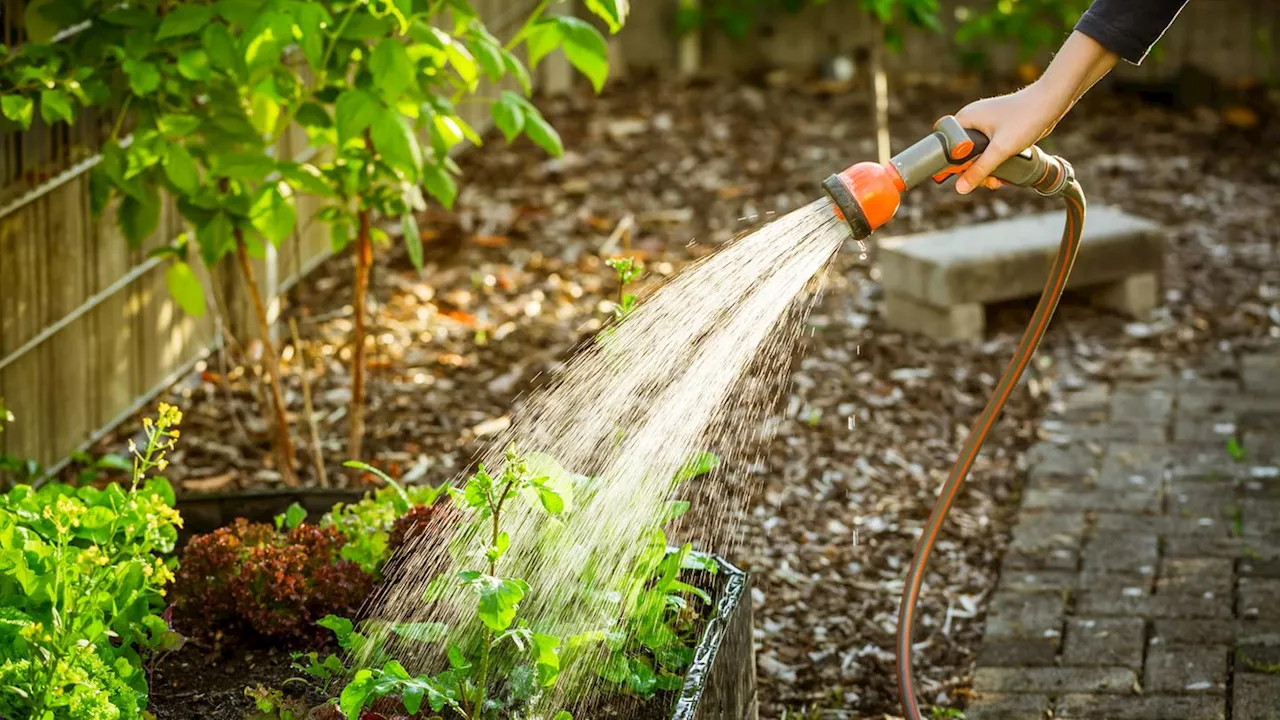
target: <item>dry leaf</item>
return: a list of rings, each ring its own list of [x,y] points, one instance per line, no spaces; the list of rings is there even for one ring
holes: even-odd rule
[[[1256,127],[1260,120],[1256,112],[1247,107],[1241,106],[1228,106],[1222,112],[1222,118],[1225,123],[1233,127],[1244,129],[1250,129]]]
[[[470,238],[472,243],[483,247],[498,248],[506,248],[512,243],[509,237],[502,235],[474,235]]]

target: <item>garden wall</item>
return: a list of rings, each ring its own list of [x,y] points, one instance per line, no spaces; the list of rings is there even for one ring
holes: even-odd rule
[[[1143,67],[1122,67],[1116,74],[1129,78],[1166,79],[1191,65],[1229,81],[1249,77],[1271,82],[1280,79],[1280,55],[1271,47],[1280,37],[1280,4],[1273,0],[1192,0]],[[783,15],[738,42],[709,29],[701,33],[701,70],[713,74],[749,72],[771,67],[814,67],[833,51],[851,51],[868,43],[871,31],[854,0],[830,0],[822,5],[808,7],[797,15]],[[678,40],[672,31],[678,0],[647,0],[632,3],[632,16],[620,36],[624,57],[630,67],[672,71],[678,66]],[[913,30],[905,36],[903,51],[886,59],[889,71],[920,73],[952,72],[960,69],[959,49],[953,41],[957,10],[978,4],[972,0],[940,0],[943,29],[939,34]],[[991,55],[991,69],[1001,73],[1015,70],[1021,59],[1014,48],[1002,48]],[[1045,60],[1051,50],[1044,50],[1039,59]]]
[[[185,230],[181,216],[167,203],[157,232],[139,250],[130,249],[118,230],[111,212],[96,221],[89,211],[88,172],[101,159],[97,152],[111,128],[103,119],[86,115],[72,127],[44,127],[38,118],[28,133],[0,125],[0,398],[17,419],[0,431],[0,453],[52,465],[89,443],[142,406],[208,354],[219,337],[212,311],[202,318],[187,317],[170,298],[164,279],[167,262],[147,257],[148,250],[175,239]],[[297,230],[254,269],[265,297],[276,297],[330,253],[326,224],[309,222],[314,201],[299,197]],[[211,309],[213,279],[231,311],[227,320],[239,339],[252,334],[248,301],[231,266],[203,278]],[[535,0],[475,0],[474,4],[499,38],[514,31]],[[11,46],[21,42],[22,0],[0,0],[0,39]],[[310,159],[314,154],[300,128],[284,137],[277,150],[283,158]],[[462,115],[481,132],[490,124],[486,105],[470,105]]]

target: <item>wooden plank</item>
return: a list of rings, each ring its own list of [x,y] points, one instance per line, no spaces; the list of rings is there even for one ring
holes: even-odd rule
[[[134,320],[137,300],[133,287],[129,286],[117,292],[91,311],[96,338],[96,346],[93,351],[94,365],[95,406],[92,410],[94,427],[101,428],[131,403],[138,389],[134,363],[137,328]],[[114,208],[108,208],[101,219],[92,225],[93,244],[98,254],[94,266],[96,291],[101,291],[128,273],[135,263],[136,253],[130,249],[117,227]]]
[[[86,316],[82,316],[41,344],[39,351],[42,357],[43,385],[46,389],[45,434],[48,445],[45,455],[48,461],[83,443],[93,428],[86,403],[92,384],[87,361],[91,322]],[[95,251],[92,240],[85,231],[85,219],[89,214],[86,182],[77,179],[37,202],[50,212],[46,235],[48,252],[44,269],[49,301],[44,320],[45,328],[73,313],[89,297],[87,277],[91,274]]]

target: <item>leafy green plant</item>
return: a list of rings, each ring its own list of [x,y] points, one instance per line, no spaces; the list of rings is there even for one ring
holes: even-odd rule
[[[426,208],[421,189],[443,206],[451,209],[458,192],[454,176],[461,173],[450,153],[465,141],[480,147],[482,139],[460,114],[462,102],[487,103],[495,125],[509,143],[522,134],[556,157],[563,151],[561,138],[527,98],[533,92],[529,71],[554,50],[562,47],[569,62],[589,79],[598,93],[608,75],[607,44],[595,27],[574,17],[546,15],[552,0],[541,0],[511,39],[504,43],[491,34],[468,0],[371,2],[367,0],[333,0],[323,3],[325,17],[338,28],[331,45],[309,57],[315,75],[294,115],[314,146],[329,150],[308,190],[327,201],[317,217],[329,223],[335,251],[352,245],[354,264],[352,390],[347,456],[362,457],[366,297],[375,244],[389,244],[388,235],[378,227],[378,218],[399,218],[405,247],[412,262],[421,269],[423,249],[414,213]],[[628,0],[590,0],[585,6],[616,32],[627,17]],[[523,93],[504,91],[489,97],[479,95],[482,79],[495,83],[512,76]],[[528,68],[518,55],[524,49]]]
[[[159,613],[176,560],[162,557],[172,551],[182,521],[173,506],[174,494],[166,479],[149,474],[167,467],[166,453],[175,445],[182,413],[162,403],[156,421],[145,420],[146,448],[140,449],[130,440],[133,459],[130,485],[110,484],[104,489],[48,483],[37,490],[22,484],[0,497],[0,688],[0,716],[53,720],[57,718],[140,718],[146,704],[147,684],[142,661],[147,654],[176,648],[183,640]]]
[[[340,710],[348,720],[356,720],[364,709],[383,698],[397,695],[411,716],[425,704],[437,713],[447,707],[465,720],[488,718],[493,711],[531,700],[540,690],[554,685],[560,673],[560,638],[532,630],[524,621],[516,622],[520,604],[533,590],[521,579],[499,575],[500,564],[512,542],[502,523],[503,513],[521,494],[533,494],[547,513],[555,516],[564,510],[564,500],[513,446],[506,453],[501,471],[492,476],[482,464],[461,489],[449,486],[450,496],[459,507],[472,512],[486,563],[485,569],[460,571],[455,577],[439,576],[427,593],[440,592],[445,583],[457,583],[473,592],[477,599],[475,616],[481,630],[475,644],[450,643],[447,650],[449,669],[435,675],[411,676],[395,659],[356,671],[338,698]],[[500,700],[491,695],[494,678],[507,678],[511,697]],[[335,620],[340,643],[351,644],[352,630],[349,622]],[[559,711],[554,720],[571,720],[568,712]],[[514,647],[514,655],[496,652]],[[318,672],[329,671],[321,664]]]
[[[37,0],[26,7],[27,40],[0,57],[0,111],[23,130],[33,123],[37,104],[46,123],[74,123],[78,107],[103,106],[117,116],[91,179],[92,208],[99,214],[118,199],[117,218],[124,237],[137,248],[159,227],[163,195],[170,196],[193,231],[150,252],[173,260],[165,278],[177,302],[190,314],[205,312],[204,294],[190,266],[193,254],[212,269],[233,256],[251,298],[269,384],[278,464],[287,484],[295,484],[294,456],[279,378],[279,360],[250,261],[295,232],[295,196],[304,192],[324,202],[317,218],[331,225],[334,248],[355,247],[353,374],[348,455],[360,457],[363,423],[366,296],[374,242],[388,242],[378,218],[400,218],[409,255],[420,266],[422,250],[414,213],[426,207],[421,189],[449,208],[457,194],[451,150],[466,141],[479,145],[482,139],[458,114],[463,100],[487,103],[496,125],[509,142],[522,134],[554,155],[562,151],[561,139],[530,102],[530,70],[557,48],[600,90],[608,74],[606,41],[593,25],[573,17],[546,15],[552,0],[541,0],[517,33],[504,44],[491,35],[468,0],[280,0],[171,3],[166,0],[147,0],[122,6],[115,0]],[[316,162],[275,157],[280,142],[295,125],[305,129]],[[615,33],[626,19],[628,0],[585,0],[585,5]],[[513,76],[523,92],[480,97],[481,79],[497,80]],[[57,29],[82,24],[88,27],[54,43]]]
[[[1246,453],[1244,448],[1240,441],[1235,437],[1230,437],[1226,443],[1226,450],[1230,458],[1235,462],[1239,463],[1246,461]]]
[[[347,541],[341,550],[341,558],[357,563],[367,573],[378,576],[382,566],[403,538],[408,526],[400,521],[409,514],[420,520],[418,508],[433,508],[444,489],[418,485],[402,486],[384,473],[363,463],[349,462],[348,466],[372,472],[385,483],[385,487],[368,494],[357,503],[349,504],[340,503],[322,517],[320,525],[337,527]],[[399,525],[401,537],[393,544],[393,535]]]

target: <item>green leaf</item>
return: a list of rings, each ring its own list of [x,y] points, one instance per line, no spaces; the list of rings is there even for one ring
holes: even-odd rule
[[[145,495],[157,495],[166,506],[173,507],[176,502],[176,495],[170,483],[165,479],[161,477],[151,477],[143,484],[142,491]]]
[[[485,34],[470,39],[465,43],[491,82],[496,82],[501,79],[506,68],[501,47],[491,38]]]
[[[312,195],[329,198],[335,196],[333,189],[326,181],[322,173],[311,164],[289,162],[280,164],[279,171],[283,179],[293,188]]]
[[[402,172],[411,181],[416,181],[420,175],[423,158],[421,148],[408,119],[396,111],[383,109],[375,118],[370,129],[370,136],[377,151],[388,165]]]
[[[525,40],[528,57],[529,66],[535,68],[542,59],[560,46],[562,38],[560,25],[553,19],[544,19],[534,24]]]
[[[402,216],[401,223],[404,242],[411,262],[416,269],[420,271],[424,268],[424,254],[420,231],[414,214],[410,212]]]
[[[509,144],[522,132],[525,126],[525,118],[520,98],[509,91],[504,91],[499,98],[492,103],[491,111],[496,127],[502,132]]]
[[[562,710],[556,713],[552,718],[552,720],[574,720],[570,712]]]
[[[226,27],[220,24],[211,24],[201,33],[201,44],[214,68],[237,77],[243,75],[243,59],[236,51],[235,43]]]
[[[46,16],[47,7],[54,4],[55,0],[31,0],[27,4],[23,18],[23,22],[25,26],[27,38],[31,43],[40,44],[48,44],[61,28],[59,24]]]
[[[19,95],[4,95],[0,100],[0,109],[5,117],[16,123],[24,130],[29,129],[34,115],[34,102],[29,98]]]
[[[120,229],[131,247],[139,247],[144,240],[156,231],[159,223],[161,207],[161,200],[154,187],[145,187],[140,198],[129,195],[122,200],[117,211]]]
[[[707,452],[701,452],[691,456],[673,478],[673,483],[677,484],[689,479],[712,472],[719,466],[719,458],[715,454]]]
[[[423,182],[429,194],[443,205],[446,209],[452,209],[458,191],[456,183],[448,173],[438,165],[428,164],[423,167]]]
[[[233,179],[254,182],[262,181],[276,171],[277,165],[274,159],[262,153],[246,152],[231,152],[218,157],[212,173],[217,177],[227,177]]]
[[[532,105],[526,102],[524,105],[525,125],[524,131],[526,136],[546,152],[554,157],[559,157],[563,155],[563,144],[558,133],[541,115]]]
[[[197,227],[196,235],[200,250],[201,257],[207,266],[213,266],[234,248],[233,226],[226,213],[219,212],[207,223]]]
[[[535,632],[532,637],[535,654],[534,658],[537,669],[539,683],[544,687],[550,687],[555,683],[560,671],[560,661],[559,652],[560,638]]]
[[[261,188],[250,209],[249,215],[252,226],[276,247],[293,233],[296,221],[296,211],[290,198],[286,198],[281,191],[279,183],[271,183]]]
[[[367,699],[373,690],[374,681],[372,671],[368,669],[360,669],[343,690],[339,699],[339,707],[341,711],[348,720],[356,720]]]
[[[178,114],[161,115],[156,122],[158,130],[164,135],[171,138],[181,138],[195,132],[200,124],[200,119],[192,115]]]
[[[160,40],[193,34],[202,29],[213,18],[213,10],[211,6],[188,2],[179,6],[165,15],[162,20],[155,36],[156,40]]]
[[[477,66],[475,60],[465,46],[456,42],[452,42],[445,47],[446,54],[451,65],[468,87],[474,87],[478,79]]]
[[[194,194],[200,188],[200,181],[199,172],[195,162],[188,150],[181,144],[173,143],[166,147],[162,163],[166,176],[178,189],[187,194]]]
[[[127,58],[123,64],[122,68],[128,79],[129,86],[132,92],[137,95],[147,95],[158,89],[161,79],[159,71],[155,64],[133,58]]]
[[[319,70],[323,59],[325,42],[327,36],[322,27],[328,20],[328,13],[318,3],[306,2],[296,5],[295,18],[301,37],[300,44],[303,54],[312,70]]]
[[[351,635],[354,631],[354,626],[351,620],[338,616],[330,614],[315,623],[317,626],[331,630],[334,634],[340,646],[344,646]]]
[[[301,105],[295,114],[295,119],[302,127],[325,129],[333,126],[333,122],[328,113],[323,107],[316,103],[310,102]]]
[[[540,501],[546,511],[552,515],[559,515],[564,511],[565,505],[564,501],[556,491],[544,485],[538,485],[535,488]]]
[[[171,295],[185,314],[195,317],[203,317],[206,311],[205,297],[202,287],[190,266],[184,262],[175,262],[168,267],[165,274],[165,281]]]
[[[347,89],[335,101],[335,122],[338,132],[338,141],[340,146],[344,146],[349,140],[361,134],[377,117],[381,109],[376,100],[366,92],[356,89]]]
[[[608,51],[606,39],[596,28],[584,21],[571,17],[558,17],[556,21],[560,29],[565,55],[572,65],[590,80],[596,92],[601,92],[608,75]]]
[[[501,632],[509,628],[514,620],[519,604],[529,590],[528,585],[521,580],[513,579],[503,579],[487,575],[473,575],[467,574],[468,579],[463,580],[480,594],[477,616],[492,632]]]
[[[74,122],[75,113],[70,98],[64,91],[54,89],[42,91],[40,95],[41,115],[45,123],[52,124],[60,121],[70,124]]]
[[[285,525],[288,529],[292,530],[298,527],[305,519],[307,515],[307,511],[298,503],[294,501],[287,509],[285,513]]]
[[[392,105],[401,98],[405,91],[415,79],[415,66],[403,44],[392,38],[384,38],[374,47],[369,60],[369,68],[373,75],[374,85],[384,101]]]
[[[584,0],[587,9],[603,20],[607,25],[611,34],[619,31],[624,23],[629,12],[630,0]]]
[[[528,71],[523,62],[512,53],[503,50],[503,55],[504,63],[507,69],[516,79],[521,89],[526,96],[532,94],[532,81]]]

